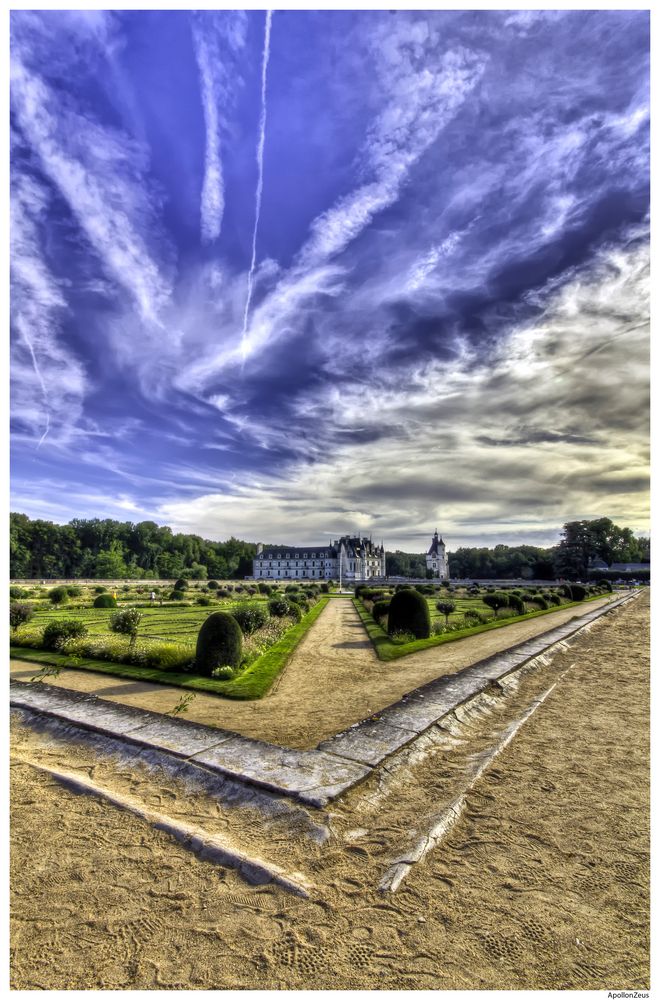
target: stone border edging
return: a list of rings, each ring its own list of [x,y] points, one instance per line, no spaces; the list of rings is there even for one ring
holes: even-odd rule
[[[557,644],[568,641],[586,625],[635,598],[634,593],[502,652],[473,664],[456,675],[440,678],[405,695],[401,700],[308,751],[285,748],[231,732],[137,708],[120,705],[89,695],[41,684],[10,680],[10,704],[95,732],[166,753],[220,775],[290,797],[320,809],[371,774],[383,761],[459,706],[482,692],[494,681],[515,670]]]

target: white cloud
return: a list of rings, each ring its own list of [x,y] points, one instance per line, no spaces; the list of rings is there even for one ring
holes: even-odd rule
[[[465,346],[452,362],[413,363],[375,376],[368,385],[347,386],[308,396],[302,403],[307,418],[316,418],[315,457],[283,470],[282,476],[236,477],[231,485],[187,500],[170,499],[159,505],[158,516],[180,528],[211,537],[241,536],[268,541],[314,542],[327,530],[369,530],[392,546],[416,547],[438,523],[451,547],[477,543],[487,535],[486,524],[504,542],[554,543],[559,526],[568,519],[606,515],[641,532],[647,528],[648,436],[646,394],[648,390],[648,257],[646,245],[634,244],[627,250],[603,250],[590,273],[578,273],[564,286],[549,295],[542,316],[511,331],[486,359]],[[263,429],[252,419],[249,432],[285,436],[287,428],[272,422]],[[375,430],[376,436],[352,444],[351,432]],[[348,432],[347,443],[341,444],[341,431]]]
[[[67,107],[61,95],[54,94],[45,82],[27,70],[16,55],[11,62],[11,96],[20,129],[39,157],[45,173],[66,200],[72,212],[109,275],[131,296],[147,326],[158,326],[160,313],[170,296],[170,286],[141,234],[153,212],[142,183],[134,183],[133,178],[144,164],[140,162],[144,155],[128,137],[101,127],[87,117]],[[130,216],[135,216],[140,225],[135,224]]]
[[[15,418],[40,445],[50,433],[51,439],[61,439],[80,418],[87,382],[83,366],[64,345],[61,336],[61,322],[66,310],[66,301],[60,286],[50,270],[41,252],[40,228],[48,205],[47,193],[33,179],[17,176],[12,186],[11,215],[12,325],[18,335],[12,346],[12,411]]]
[[[239,53],[245,44],[246,26],[246,16],[244,12],[228,12],[220,14],[193,12],[192,26],[195,54],[198,66],[203,110],[206,130],[205,169],[201,198],[200,210],[202,239],[206,242],[212,242],[220,236],[225,204],[225,197],[221,155],[221,130],[228,111],[233,101],[233,92],[237,83],[236,74],[231,72],[228,63],[230,55]]]

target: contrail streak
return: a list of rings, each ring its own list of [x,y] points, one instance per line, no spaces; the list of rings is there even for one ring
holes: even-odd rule
[[[258,177],[255,204],[255,218],[253,234],[251,262],[248,274],[247,293],[243,320],[242,339],[241,345],[243,361],[245,361],[247,350],[246,340],[253,286],[253,277],[256,264],[256,252],[257,236],[261,207],[263,187],[263,167],[266,121],[266,94],[267,72],[270,53],[270,39],[271,33],[272,11],[268,10],[266,14],[264,43],[262,59],[261,90],[261,109],[257,155]]]
[[[32,342],[24,330],[20,330],[30,353],[34,371],[40,384],[44,403],[45,422],[46,424],[45,429],[37,445],[37,451],[49,433],[50,427],[50,419],[48,395],[43,377],[38,364]]]

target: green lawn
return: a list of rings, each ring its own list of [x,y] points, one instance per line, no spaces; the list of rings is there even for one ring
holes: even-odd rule
[[[48,664],[68,668],[88,670],[135,680],[154,682],[217,694],[236,699],[255,699],[263,696],[283,669],[295,648],[326,606],[329,597],[325,595],[271,647],[234,678],[224,681],[183,672],[111,661],[80,657],[23,646],[10,647],[10,657],[42,665]],[[190,644],[192,654],[199,627],[209,614],[220,608],[218,607],[145,609],[147,629],[142,622],[140,635]],[[114,609],[84,609],[67,606],[57,611],[38,612],[30,623],[41,626],[56,618],[78,618],[84,620],[91,635],[108,635],[108,618]],[[233,602],[228,601],[223,603],[228,611]]]
[[[391,661],[418,651],[509,625],[518,622],[574,607],[611,595],[603,594],[589,597],[583,602],[566,602],[559,606],[553,605],[547,609],[538,609],[521,615],[499,619],[494,616],[490,621],[459,630],[412,641],[407,643],[393,642],[383,628],[377,624],[359,599],[354,599],[354,604],[379,658],[384,661]],[[448,598],[456,603],[456,611],[449,616],[449,623],[454,619],[459,619],[467,608],[485,612],[493,616],[493,611],[478,598],[457,598],[452,595]],[[435,609],[435,602],[442,599],[440,595],[426,596],[429,607],[433,626],[435,619],[444,623],[445,616]]]

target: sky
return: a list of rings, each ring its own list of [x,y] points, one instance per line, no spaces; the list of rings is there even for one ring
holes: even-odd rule
[[[437,527],[451,550],[461,545],[555,544],[564,521],[605,516],[642,534],[648,531],[649,14],[644,11],[165,11],[13,11],[11,25],[12,509],[62,523],[79,516],[153,521],[208,538],[310,544],[358,531],[391,548],[422,552]]]

